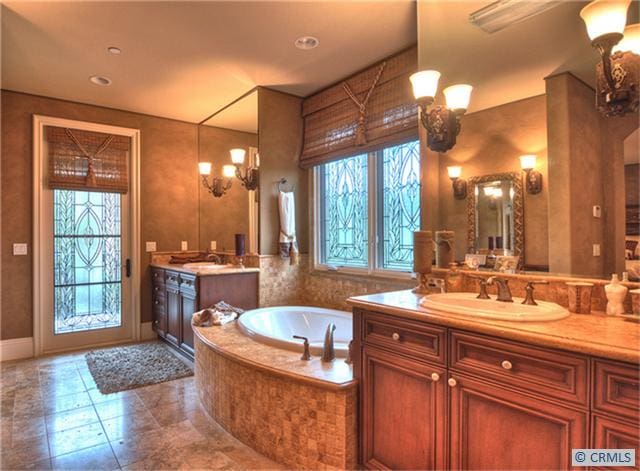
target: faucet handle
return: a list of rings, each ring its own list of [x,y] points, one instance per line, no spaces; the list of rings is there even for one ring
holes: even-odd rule
[[[534,289],[534,285],[539,284],[549,284],[549,281],[543,280],[533,280],[527,282],[525,289],[526,293],[525,299],[523,300],[522,304],[529,305],[538,305],[533,296]]]
[[[302,357],[301,355],[301,360],[308,361],[312,358],[311,357],[309,347],[309,342],[308,338],[303,336],[293,335],[293,338],[296,339],[304,340],[304,351]]]
[[[477,280],[479,282],[480,290],[479,295],[478,293],[477,299],[491,299],[487,292],[487,289],[488,279],[484,278],[485,277],[469,275],[469,278]]]

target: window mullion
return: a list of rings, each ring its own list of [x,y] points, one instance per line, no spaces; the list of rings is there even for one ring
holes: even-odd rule
[[[378,224],[378,176],[377,155],[376,151],[368,154],[368,230],[369,246],[369,260],[368,267],[370,273],[376,270],[378,266],[378,232],[377,228]]]

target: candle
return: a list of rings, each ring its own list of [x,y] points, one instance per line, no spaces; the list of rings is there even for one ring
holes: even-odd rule
[[[493,236],[489,236],[488,239],[488,248],[489,250],[493,250],[494,248],[494,238]]]
[[[501,236],[496,236],[496,249],[503,249],[503,237]]]
[[[415,273],[431,273],[433,261],[433,246],[432,231],[416,231],[413,233],[414,237],[414,252],[413,269]]]
[[[245,255],[245,248],[246,238],[245,234],[235,234],[235,255],[240,257]]]
[[[450,263],[454,261],[454,231],[446,231],[436,231],[436,236],[435,240],[436,244],[436,264],[438,268],[449,268]]]

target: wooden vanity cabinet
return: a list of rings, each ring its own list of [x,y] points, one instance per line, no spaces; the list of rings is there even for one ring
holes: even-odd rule
[[[587,356],[535,346],[494,337],[363,310],[354,309],[354,373],[360,384],[360,462],[367,469],[570,469],[572,448],[638,448],[638,413],[639,387],[637,366],[591,358]]]
[[[213,305],[223,300],[234,306],[247,310],[258,308],[258,272],[237,273],[209,276],[198,276],[192,274],[152,267],[153,325],[158,336],[177,348],[187,356],[194,357],[194,335],[191,323],[192,314],[197,311]]]

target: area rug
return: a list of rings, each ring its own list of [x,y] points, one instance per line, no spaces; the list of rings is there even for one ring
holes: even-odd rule
[[[99,390],[102,394],[107,394],[177,379],[193,375],[193,369],[169,350],[170,347],[157,343],[145,343],[91,351],[85,355],[88,367]]]

